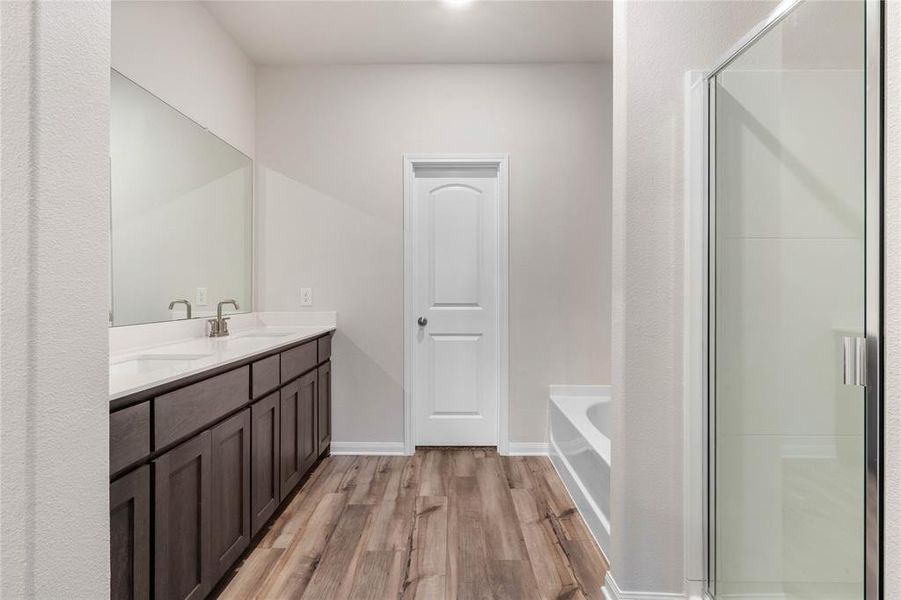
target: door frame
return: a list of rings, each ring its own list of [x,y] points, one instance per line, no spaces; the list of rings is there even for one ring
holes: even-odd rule
[[[883,404],[884,400],[883,331],[883,205],[883,102],[884,2],[880,0],[864,0],[866,29],[865,100],[865,262],[866,380],[865,437],[864,578],[865,600],[882,599],[883,523]],[[707,171],[704,180],[704,238],[693,251],[704,264],[705,276],[701,311],[703,331],[690,334],[702,336],[703,349],[700,353],[686,355],[686,370],[701,374],[703,389],[700,394],[685,398],[687,404],[700,401],[704,422],[700,428],[703,432],[702,464],[686,465],[687,482],[703,480],[706,493],[699,511],[686,506],[685,515],[690,527],[700,527],[702,531],[704,578],[703,593],[706,598],[715,597],[715,448],[715,394],[713,360],[715,353],[715,332],[710,325],[716,310],[714,280],[715,250],[711,241],[715,235],[715,154],[709,150],[715,146],[715,77],[726,66],[786,17],[805,0],[782,0],[771,14],[739,40],[704,76],[706,86],[703,160]],[[698,559],[696,547],[692,546],[685,562]],[[686,439],[686,451],[693,440]]]
[[[413,358],[418,327],[415,323],[415,263],[414,258],[415,242],[412,224],[412,207],[416,166],[477,166],[496,167],[498,171],[497,218],[497,326],[496,331],[498,388],[497,445],[499,454],[507,454],[509,442],[508,427],[509,412],[508,305],[508,248],[509,208],[509,155],[500,154],[403,154],[404,186],[404,449],[406,456],[415,453],[416,405],[416,396]]]

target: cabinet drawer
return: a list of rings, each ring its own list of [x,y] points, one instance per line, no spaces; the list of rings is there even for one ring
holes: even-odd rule
[[[315,340],[281,353],[281,380],[283,383],[289,381],[306,372],[316,367],[317,363],[317,341]]]
[[[332,333],[326,336],[318,339],[318,362],[321,363],[331,358],[331,353]]]
[[[110,474],[115,473],[128,466],[144,458],[150,454],[150,402],[145,402],[110,414],[109,432],[110,440]]]
[[[154,400],[154,440],[156,449],[162,448],[210,424],[219,418],[249,402],[249,365],[239,368],[158,397]]]
[[[251,366],[251,374],[252,398],[258,398],[278,387],[280,382],[280,359],[279,355],[274,355],[255,362]]]

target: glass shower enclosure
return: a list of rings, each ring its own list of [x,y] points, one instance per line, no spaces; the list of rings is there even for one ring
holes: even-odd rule
[[[785,1],[773,16],[753,32],[708,77],[708,485],[708,591],[717,599],[859,600],[879,598],[879,452],[881,301],[881,251],[879,169],[880,3],[861,0],[826,2]]]

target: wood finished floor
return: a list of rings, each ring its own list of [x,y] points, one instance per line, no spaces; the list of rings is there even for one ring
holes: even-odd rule
[[[219,597],[230,599],[269,598],[338,599],[501,599],[599,599],[607,565],[547,457],[501,457],[492,449],[430,449],[417,451],[414,456],[336,456],[325,459],[242,564]]]

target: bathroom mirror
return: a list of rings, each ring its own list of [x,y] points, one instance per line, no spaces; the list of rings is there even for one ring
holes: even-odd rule
[[[112,327],[189,318],[200,318],[214,317],[218,300],[236,299],[242,312],[251,311],[252,281],[252,224],[253,166],[250,158],[115,70],[111,71],[111,297],[110,320]]]

